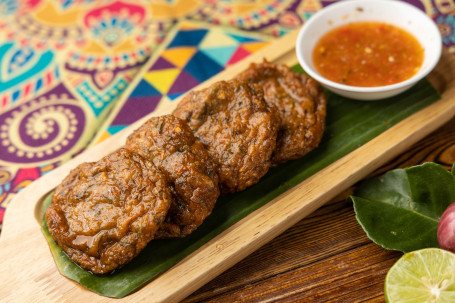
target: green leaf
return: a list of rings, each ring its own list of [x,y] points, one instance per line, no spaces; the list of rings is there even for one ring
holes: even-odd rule
[[[196,231],[183,239],[161,240],[155,240],[150,243],[143,252],[127,265],[112,274],[102,276],[96,276],[80,268],[72,262],[53,241],[48,232],[44,222],[43,231],[48,241],[60,272],[65,276],[76,281],[88,289],[105,296],[116,297],[122,297],[136,290],[158,275],[178,262],[217,235],[253,211],[259,208],[290,188],[367,142],[413,113],[425,107],[439,99],[439,95],[426,79],[422,81],[405,93],[390,99],[376,102],[369,102],[350,100],[327,92],[328,103],[326,125],[326,130],[320,146],[312,152],[301,159],[292,161],[272,169],[263,177],[259,183],[242,192],[221,197],[212,213]],[[302,73],[301,68],[297,66],[293,69]]]
[[[429,162],[421,165],[403,169],[392,170],[381,176],[364,181],[356,190],[351,198],[353,202],[357,220],[371,240],[387,249],[408,252],[429,247],[439,247],[437,239],[437,230],[439,219],[444,211],[455,199],[455,176],[442,166],[438,164]]]

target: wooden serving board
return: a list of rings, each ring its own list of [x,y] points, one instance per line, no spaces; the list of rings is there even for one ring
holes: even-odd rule
[[[455,57],[444,53],[440,63],[428,78],[442,95],[441,99],[402,121],[364,145],[289,190],[226,230],[138,291],[122,299],[112,299],[95,294],[61,275],[58,271],[47,243],[41,231],[41,203],[45,196],[56,187],[72,168],[83,162],[97,160],[123,145],[127,136],[150,116],[144,118],[114,136],[86,151],[77,157],[34,182],[20,192],[10,204],[6,213],[3,230],[0,237],[0,273],[1,281],[0,302],[23,302],[28,301],[51,302],[136,302],[140,301],[153,302],[175,302],[184,298],[225,270],[287,229],[347,188],[363,178],[369,173],[403,152],[413,144],[443,125],[455,115]],[[297,63],[294,51],[294,46],[297,32],[293,32],[280,39],[236,65],[226,70],[198,87],[207,86],[215,81],[231,78],[252,62],[261,62],[263,57],[273,62],[281,62],[290,65]],[[160,115],[171,112],[173,108],[158,108],[152,115]]]

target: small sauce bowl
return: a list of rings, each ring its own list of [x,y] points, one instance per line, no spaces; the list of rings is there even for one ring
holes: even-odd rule
[[[333,92],[342,96],[359,100],[376,100],[391,97],[407,90],[431,72],[438,62],[442,51],[442,39],[437,25],[424,12],[407,3],[395,0],[345,0],[330,5],[316,13],[303,25],[298,35],[296,43],[296,53],[299,63],[308,75]],[[414,36],[419,42],[424,50],[423,62],[419,70],[410,78],[404,81],[390,85],[371,87],[352,86],[338,83],[327,79],[320,75],[315,68],[313,61],[313,49],[321,37],[333,29],[346,24],[359,21],[366,22],[370,21],[387,23],[399,27]]]

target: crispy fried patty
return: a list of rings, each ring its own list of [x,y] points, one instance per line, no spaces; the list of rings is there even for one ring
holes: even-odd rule
[[[279,122],[279,117],[276,109],[270,108],[264,100],[262,88],[258,85],[234,80],[229,81],[220,81],[205,89],[188,93],[181,101],[175,110],[174,115],[186,121],[194,132],[196,136],[208,150],[210,156],[216,164],[222,193],[230,193],[242,190],[258,182],[261,177],[267,172],[271,164],[271,156],[276,144],[276,139]]]
[[[320,85],[314,80],[303,75],[300,75],[294,72],[287,66],[283,64],[275,64],[265,61],[259,64],[253,63],[237,77],[240,80],[257,83],[263,87],[266,102],[277,107],[280,113],[281,123],[279,129],[276,149],[272,157],[273,164],[276,165],[284,162],[302,157],[310,151],[317,147],[322,137],[325,127],[326,105],[326,97]]]
[[[151,163],[145,160],[140,156],[124,149],[120,149],[96,162],[84,163],[73,169],[70,173],[56,189],[52,197],[52,202],[46,213],[47,226],[54,240],[58,243],[71,259],[82,267],[97,274],[103,274],[111,271],[127,263],[139,253],[154,236],[159,227],[164,220],[170,206],[172,197],[166,182],[166,177]]]
[[[183,237],[189,234],[197,228],[211,212],[219,195],[218,180],[214,164],[203,145],[196,138],[186,122],[171,115],[151,118],[129,136],[126,143],[126,148],[139,154],[154,163],[168,178],[174,197],[171,207],[164,223],[156,234],[156,238]]]

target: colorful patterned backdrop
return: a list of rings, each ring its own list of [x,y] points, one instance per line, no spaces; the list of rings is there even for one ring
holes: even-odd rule
[[[139,0],[132,1],[56,0],[0,0],[0,223],[7,205],[19,191],[33,181],[83,150],[91,142],[99,142],[164,102],[168,102],[236,60],[240,60],[266,44],[267,39],[283,35],[301,26],[313,13],[336,1],[312,0]],[[424,11],[436,21],[441,31],[446,49],[455,55],[455,0],[406,0]],[[190,65],[201,61],[208,62],[202,73]],[[130,88],[126,97],[118,98],[134,79],[134,88]],[[147,65],[137,79],[138,71],[150,57]],[[200,22],[181,24],[182,19]]]
[[[99,130],[91,144],[96,144],[126,127],[130,124],[156,109],[158,105],[162,106],[174,100],[200,83],[220,72],[226,67],[239,61],[268,44],[266,37],[243,32],[229,28],[209,26],[189,21],[182,21],[176,25],[172,31],[168,33],[167,38],[156,53],[145,65],[142,72],[137,75],[131,89],[117,101],[114,109]]]

